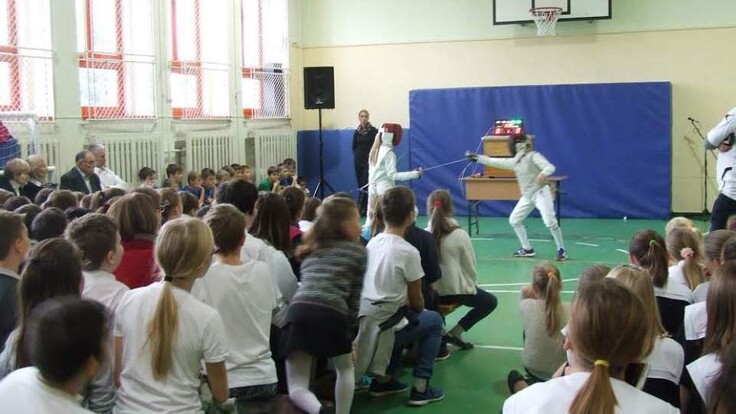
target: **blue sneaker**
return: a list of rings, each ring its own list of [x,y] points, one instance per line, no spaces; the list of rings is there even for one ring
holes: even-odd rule
[[[568,259],[568,256],[565,249],[561,248],[557,251],[556,259],[554,260],[559,261],[564,261]]]
[[[377,379],[373,379],[369,389],[369,395],[373,397],[381,397],[389,395],[401,393],[405,392],[408,388],[407,384],[402,383],[395,379],[391,379],[391,380],[385,383],[379,383]]]
[[[364,391],[368,390],[369,389],[372,382],[372,378],[370,376],[364,375],[356,382],[355,387],[355,392]]]
[[[514,257],[534,257],[536,254],[533,248],[531,249],[526,249],[522,247],[515,252],[513,254]]]
[[[431,387],[428,383],[425,391],[421,393],[414,387],[411,389],[409,401],[409,405],[414,406],[424,406],[430,403],[439,401],[443,400],[445,396],[443,391],[440,389]]]

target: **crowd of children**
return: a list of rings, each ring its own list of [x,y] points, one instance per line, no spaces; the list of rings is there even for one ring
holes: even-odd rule
[[[373,397],[407,393],[409,405],[421,406],[443,400],[446,394],[434,379],[435,363],[450,356],[449,344],[462,351],[475,347],[463,335],[494,312],[499,302],[493,294],[479,286],[476,257],[470,237],[454,220],[451,194],[439,189],[427,196],[427,229],[416,227],[417,201],[410,188],[390,185],[370,197],[371,231],[362,229],[359,207],[349,193],[337,193],[322,201],[308,196],[291,160],[287,159],[256,186],[248,167],[235,165],[187,173],[187,184],[181,167],[168,165],[163,186],[156,190],[157,172],[145,168],[140,175],[141,185],[129,191],[112,187],[81,198],[71,191],[40,188],[33,200],[5,196],[0,221],[0,412],[153,412],[275,412],[285,401],[307,413],[350,413],[356,390],[364,388]],[[548,262],[537,263],[520,295],[523,373],[515,370],[506,376],[511,396],[504,402],[503,413],[735,412],[731,381],[736,369],[736,231],[719,229],[703,236],[688,219],[675,218],[662,235],[651,228],[634,233],[629,244],[629,263],[613,267],[591,266],[580,275],[572,303],[562,301],[563,278],[559,268]],[[444,316],[462,306],[470,308],[454,326],[445,326]],[[399,374],[408,360],[412,367],[412,383],[403,383]],[[567,258],[560,241],[556,259]],[[559,228],[549,222],[553,236]]]

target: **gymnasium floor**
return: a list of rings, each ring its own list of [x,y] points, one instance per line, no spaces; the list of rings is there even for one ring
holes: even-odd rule
[[[477,325],[463,337],[476,345],[471,351],[461,351],[451,346],[452,354],[449,359],[436,363],[434,377],[431,383],[442,388],[446,395],[445,400],[420,409],[422,414],[445,413],[498,413],[509,394],[506,384],[506,375],[512,368],[522,371],[521,358],[522,334],[518,305],[520,286],[529,282],[533,266],[541,261],[554,259],[555,245],[540,218],[528,219],[528,233],[538,255],[531,259],[518,259],[510,256],[518,247],[518,242],[505,218],[482,218],[479,236],[474,236],[473,243],[478,263],[478,284],[498,297],[498,307],[490,316]],[[663,234],[666,221],[638,220],[563,219],[561,224],[570,259],[557,264],[563,278],[563,300],[570,301],[580,272],[589,265],[596,264],[613,265],[625,263],[628,259],[626,251],[630,237],[639,229],[652,228]],[[417,412],[415,408],[406,405],[408,394],[378,399],[370,398],[366,392],[358,392],[353,407],[353,413],[383,413],[392,414]],[[460,308],[446,318],[448,327],[452,327],[468,308]],[[411,370],[407,366],[402,370],[403,381],[411,382]],[[708,226],[705,222],[699,221],[695,224],[703,230]],[[461,225],[466,223],[459,217]],[[420,218],[422,224],[427,220]]]

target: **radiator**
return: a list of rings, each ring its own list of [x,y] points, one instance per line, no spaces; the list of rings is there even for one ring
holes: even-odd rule
[[[265,178],[269,166],[276,166],[282,162],[285,158],[292,158],[296,160],[297,150],[296,131],[288,129],[274,129],[272,130],[258,130],[254,131],[255,157],[255,172],[257,180],[261,180]]]
[[[163,165],[162,136],[158,134],[113,134],[96,136],[89,141],[104,145],[107,150],[107,166],[129,184],[138,184],[138,171],[144,167],[150,167],[157,171],[159,178],[165,177],[165,166]]]
[[[186,141],[186,154],[187,165],[185,169],[199,171],[206,167],[218,171],[222,166],[231,164],[233,159],[232,152],[233,145],[232,138],[229,134],[221,132],[217,133],[210,132],[208,133],[196,132],[198,133],[188,133]]]

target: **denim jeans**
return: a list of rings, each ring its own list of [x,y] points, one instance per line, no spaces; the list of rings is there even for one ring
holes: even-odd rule
[[[262,413],[264,414],[273,412],[273,408],[274,398],[277,393],[277,383],[270,384],[258,385],[233,388],[229,389],[229,397],[237,399],[237,409],[239,413]]]
[[[399,367],[400,358],[404,347],[416,341],[419,343],[417,358],[414,367],[413,374],[414,378],[430,379],[432,376],[434,363],[441,341],[443,320],[437,312],[424,310],[417,315],[418,324],[410,325],[395,333],[395,341],[391,361],[387,370],[388,375],[394,376]]]

